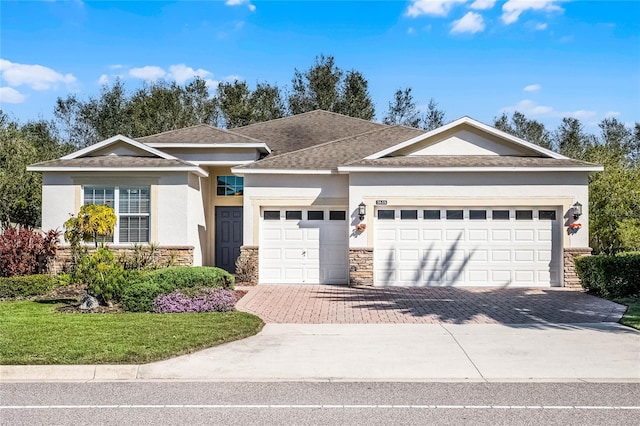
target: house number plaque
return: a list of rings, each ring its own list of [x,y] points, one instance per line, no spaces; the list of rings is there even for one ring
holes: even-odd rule
[[[387,200],[376,200],[375,204],[378,206],[383,206],[387,205]]]

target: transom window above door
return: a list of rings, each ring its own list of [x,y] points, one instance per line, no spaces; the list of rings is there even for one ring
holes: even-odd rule
[[[244,188],[244,178],[236,176],[217,176],[217,185],[216,192],[217,196],[242,196]]]

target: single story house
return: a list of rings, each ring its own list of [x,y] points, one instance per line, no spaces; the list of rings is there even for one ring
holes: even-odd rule
[[[390,126],[319,110],[229,130],[200,125],[134,139],[118,135],[55,160],[29,165],[29,171],[43,172],[43,229],[60,229],[69,216],[88,203],[109,204],[119,217],[110,247],[123,250],[135,243],[156,242],[166,255],[172,254],[178,263],[219,266],[232,272],[237,259],[255,266],[258,283],[337,284],[388,286],[562,286],[574,284],[573,257],[588,252],[588,174],[603,169],[599,166],[569,158],[503,132],[466,116],[431,131],[401,126]]]

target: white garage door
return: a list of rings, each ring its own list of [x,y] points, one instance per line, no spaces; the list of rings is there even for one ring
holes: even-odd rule
[[[557,208],[509,208],[505,207],[487,208],[424,208],[381,208],[376,210],[375,226],[374,267],[375,284],[381,286],[551,286],[560,286],[561,226]]]
[[[265,208],[261,213],[261,225],[259,255],[259,278],[261,283],[270,284],[348,284],[348,226],[346,209],[282,208]]]

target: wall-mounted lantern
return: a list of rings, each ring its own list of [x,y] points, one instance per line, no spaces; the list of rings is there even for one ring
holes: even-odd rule
[[[578,219],[582,214],[582,204],[578,202],[576,202],[572,207],[573,213],[573,217],[574,219]]]
[[[358,211],[359,219],[362,220],[365,218],[366,214],[366,206],[362,201],[358,206]]]

